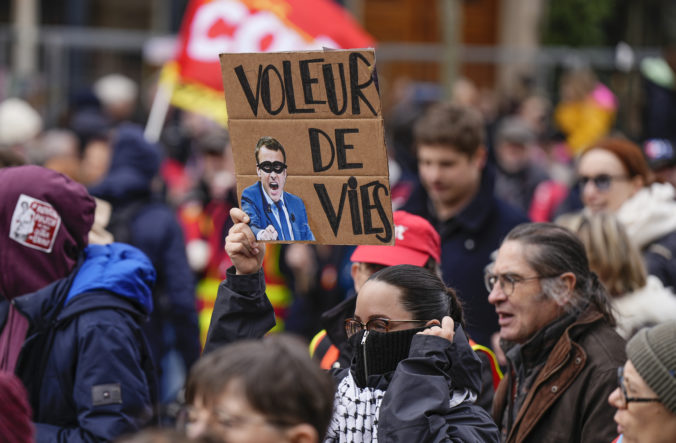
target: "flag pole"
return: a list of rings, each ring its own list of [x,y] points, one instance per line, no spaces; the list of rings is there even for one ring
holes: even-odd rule
[[[173,90],[173,82],[158,81],[157,88],[146,125],[144,133],[144,137],[148,142],[155,143],[159,141],[160,136],[165,120],[168,111]]]

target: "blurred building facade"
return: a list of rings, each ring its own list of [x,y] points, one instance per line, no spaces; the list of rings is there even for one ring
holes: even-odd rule
[[[334,0],[346,6],[378,42],[377,55],[385,107],[398,77],[418,82],[429,82],[445,86],[446,94],[452,81],[460,76],[468,78],[481,88],[514,88],[526,75],[540,90],[555,91],[558,79],[556,70],[565,64],[580,63],[599,69],[615,70],[616,55],[614,46],[572,48],[559,41],[556,47],[542,47],[543,26],[552,25],[545,19],[555,3],[542,0]],[[56,103],[63,103],[77,88],[92,82],[105,73],[120,72],[138,81],[143,86],[152,80],[161,62],[171,55],[171,38],[163,46],[161,36],[175,36],[189,0],[10,0],[0,5],[0,98],[12,95],[30,96],[35,89],[42,92],[32,100],[52,122],[57,114]],[[626,0],[600,0],[610,11],[605,14],[613,20],[611,30],[639,49],[630,56],[634,71],[642,56],[641,47],[654,44],[643,36],[656,26],[651,26],[648,11],[659,10],[664,0],[648,0],[639,4]],[[17,74],[16,52],[34,65],[32,72]],[[24,11],[22,24],[17,26],[19,9]],[[573,0],[565,0],[556,4],[574,4]]]

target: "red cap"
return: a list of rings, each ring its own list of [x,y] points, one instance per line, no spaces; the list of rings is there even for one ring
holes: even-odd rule
[[[404,211],[394,211],[393,216],[395,227],[395,242],[394,246],[361,245],[356,248],[351,257],[351,262],[359,262],[370,263],[388,266],[407,264],[423,267],[431,256],[438,264],[440,261],[441,251],[440,236],[429,222],[423,218]]]

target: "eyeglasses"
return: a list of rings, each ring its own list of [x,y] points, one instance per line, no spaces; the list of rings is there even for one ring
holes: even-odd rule
[[[495,274],[488,272],[484,274],[484,280],[485,286],[489,293],[493,291],[495,285],[499,282],[502,292],[508,297],[512,295],[516,284],[531,280],[536,280],[556,277],[559,275],[549,276],[538,276],[525,278],[514,274]]]
[[[634,402],[660,402],[662,401],[658,398],[629,397],[624,383],[624,375],[623,377],[624,367],[620,366],[617,371],[618,380],[618,384],[622,393],[623,405],[621,406],[626,407],[627,403]]]
[[[374,318],[365,323],[363,323],[353,318],[349,318],[345,320],[345,329],[348,337],[349,337],[363,330],[382,332],[389,332],[392,323],[403,323],[407,322],[414,323],[427,323],[429,320],[393,320],[382,318]]]
[[[242,416],[232,415],[218,409],[211,411],[207,421],[213,425],[225,429],[229,429],[242,428],[248,426],[261,426],[267,424],[276,427],[284,428],[293,424],[281,418],[273,418],[256,415],[252,417],[250,416]],[[200,413],[198,409],[188,405],[181,408],[178,413],[177,420],[177,425],[179,429],[185,430],[192,426],[200,420]]]
[[[273,171],[277,174],[281,174],[288,166],[284,163],[277,161],[272,162],[268,161],[265,161],[256,165],[258,168],[267,173],[272,173]]]
[[[594,177],[582,176],[578,177],[578,183],[580,190],[583,190],[586,186],[589,181],[593,182],[597,190],[602,191],[607,191],[610,187],[613,180],[620,181],[625,181],[631,179],[628,177],[623,175],[619,175],[615,176],[607,174],[600,174]]]

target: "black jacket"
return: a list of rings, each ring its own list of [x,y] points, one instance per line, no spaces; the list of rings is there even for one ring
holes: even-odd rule
[[[392,373],[369,377],[368,386],[387,391],[382,401],[378,418],[378,440],[382,442],[435,442],[446,441],[469,442],[499,442],[497,427],[490,417],[483,409],[469,401],[481,388],[480,362],[470,346],[462,328],[458,326],[453,343],[436,336],[415,336],[412,342],[409,357],[399,363],[396,370]],[[218,347],[245,338],[262,337],[275,323],[273,310],[265,294],[265,286],[262,270],[254,275],[237,276],[232,267],[228,272],[228,279],[220,284],[205,348],[206,353]],[[467,392],[467,399],[451,407],[450,401],[455,391]],[[338,384],[355,368],[331,371]]]
[[[313,343],[312,353],[315,360],[319,362],[323,360],[331,346],[335,346],[339,352],[337,359],[332,365],[336,368],[349,368],[352,358],[353,351],[345,331],[344,320],[353,316],[356,303],[356,296],[352,296],[321,315],[321,322],[326,334],[319,340]],[[484,352],[476,352],[481,361],[481,370],[482,380],[478,398],[476,403],[489,413],[492,411],[492,402],[494,394],[493,363],[488,355]],[[328,365],[323,367],[328,369]]]
[[[657,277],[661,280],[665,287],[669,287],[674,291],[676,288],[676,232],[672,232],[658,239],[651,243],[643,249],[642,255],[649,275],[653,275]]]

